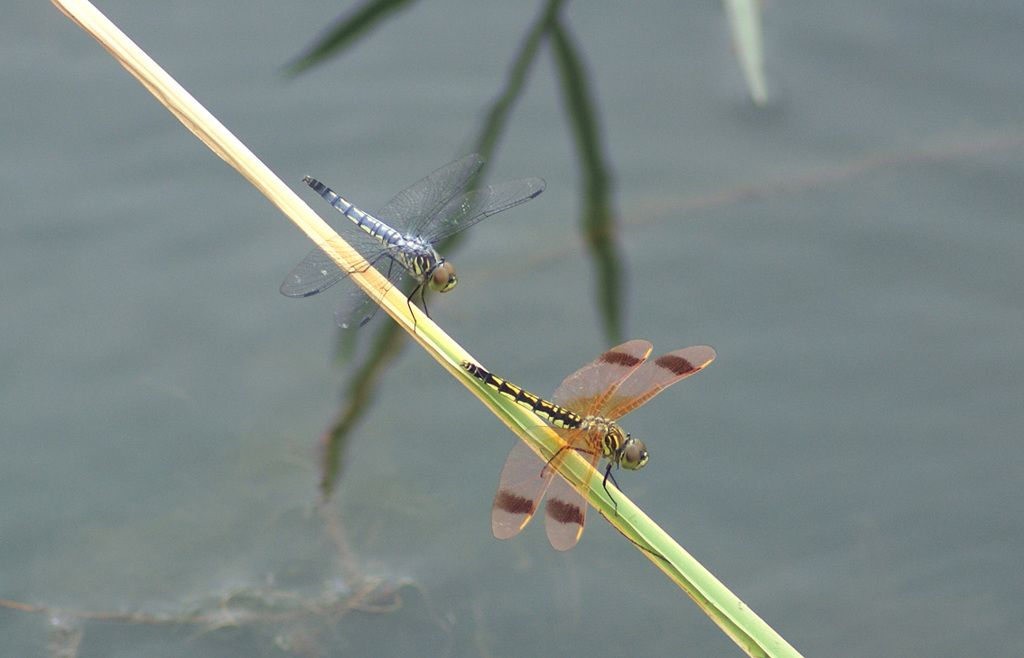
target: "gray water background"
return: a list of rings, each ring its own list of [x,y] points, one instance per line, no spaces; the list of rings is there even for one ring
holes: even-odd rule
[[[652,340],[656,354],[703,342],[719,351],[714,364],[631,415],[624,424],[651,448],[651,464],[618,480],[632,499],[805,655],[1019,655],[1024,622],[1024,503],[1020,494],[1024,463],[1024,183],[1024,4],[991,2],[765,4],[770,106],[750,108],[718,3],[571,3],[566,14],[589,67],[615,179],[627,265],[627,336]],[[11,3],[0,26],[2,221],[0,225],[0,500],[0,599],[67,609],[57,622],[83,631],[79,656],[405,655],[666,655],[741,655],[698,608],[596,514],[576,549],[557,555],[537,522],[505,543],[490,537],[489,506],[512,435],[419,349],[406,349],[353,443],[335,508],[363,574],[404,586],[401,609],[219,631],[76,619],[80,612],[182,616],[240,591],[344,589],[341,565],[315,511],[317,440],[334,416],[342,372],[333,361],[332,299],[286,300],[276,287],[311,246],[266,200],[197,141],[94,42],[47,3]],[[103,2],[103,10],[327,218],[329,210],[299,182],[313,174],[367,210],[467,150],[535,9],[527,3],[420,2],[340,59],[289,82],[281,68],[346,7],[333,3],[170,4]],[[549,395],[562,378],[610,346],[599,331],[591,272],[577,230],[579,176],[549,57],[535,70],[491,169],[492,180],[541,175],[548,188],[537,200],[479,225],[456,255],[460,286],[430,305],[435,320],[488,367],[537,394]],[[44,656],[49,616],[0,609],[0,654]]]

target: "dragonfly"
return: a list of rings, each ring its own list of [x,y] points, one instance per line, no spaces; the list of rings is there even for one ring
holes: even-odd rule
[[[535,514],[546,492],[545,525],[549,541],[556,550],[569,550],[579,541],[585,523],[587,504],[582,495],[563,478],[553,476],[570,449],[579,452],[595,469],[601,459],[607,460],[603,483],[606,493],[609,479],[615,483],[612,473],[613,466],[636,471],[650,460],[645,444],[621,430],[615,421],[644,404],[669,386],[703,369],[715,358],[715,351],[709,346],[694,346],[670,352],[649,362],[652,344],[644,340],[632,340],[610,349],[565,379],[548,402],[468,361],[461,365],[485,385],[531,411],[551,425],[566,444],[551,460],[545,461],[521,440],[517,442],[506,459],[492,507],[492,532],[497,539],[508,539],[521,531]]]
[[[470,154],[436,171],[399,193],[374,216],[364,212],[316,179],[307,176],[302,180],[350,221],[342,231],[346,241],[388,280],[388,284],[371,298],[320,247],[316,248],[287,275],[279,290],[284,296],[301,298],[315,295],[344,280],[347,285],[334,311],[337,326],[347,329],[365,325],[379,308],[377,303],[389,287],[400,284],[407,276],[414,280],[415,286],[407,297],[410,307],[418,293],[421,305],[426,313],[425,293],[427,288],[441,292],[450,291],[457,282],[454,266],[438,254],[433,245],[492,215],[533,199],[544,190],[545,184],[542,179],[532,177],[483,187],[463,193],[468,183],[482,168],[484,160],[480,154]]]

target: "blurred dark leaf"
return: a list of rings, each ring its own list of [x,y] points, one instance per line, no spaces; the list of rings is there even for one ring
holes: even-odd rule
[[[320,492],[323,500],[329,499],[344,467],[344,455],[348,437],[369,408],[375,396],[380,383],[392,362],[398,358],[405,343],[405,334],[398,324],[389,320],[382,322],[374,322],[365,331],[373,331],[372,348],[358,363],[352,363],[351,375],[342,401],[342,409],[336,421],[323,437],[320,470]],[[344,351],[348,346],[344,344],[355,338],[354,332],[343,332],[340,345]]]
[[[510,70],[504,90],[492,104],[486,114],[486,119],[478,137],[476,150],[489,159],[502,132],[507,124],[511,109],[522,93],[530,68],[533,64],[541,44],[562,5],[565,0],[549,0],[543,11],[523,41],[522,46]]]
[[[550,37],[554,58],[560,77],[562,92],[582,173],[581,215],[586,244],[594,261],[597,298],[606,339],[610,343],[621,342],[622,296],[624,269],[616,241],[615,213],[611,202],[611,178],[603,153],[600,125],[582,56],[567,30],[560,14],[566,0],[547,0],[523,40],[510,68],[503,88],[487,110],[485,119],[477,138],[477,151],[490,160],[509,121],[512,109],[525,90],[530,71],[535,64],[545,38]],[[372,346],[366,355],[349,364],[350,375],[338,419],[323,437],[320,489],[325,500],[330,497],[343,470],[346,440],[366,412],[387,369],[400,353],[404,335],[393,322],[376,322],[359,332],[344,335],[340,343],[341,353],[354,353],[353,341],[371,340]],[[289,67],[288,72],[293,75],[340,53],[386,18],[411,4],[412,0],[372,0],[339,21],[329,34]],[[457,236],[439,245],[439,252],[449,254],[459,240]]]
[[[404,9],[416,0],[371,0],[357,8],[350,14],[338,20],[325,36],[294,62],[287,67],[286,72],[289,76],[294,76],[330,57],[337,55],[392,14]]]
[[[563,96],[574,136],[583,176],[583,206],[582,211],[583,231],[596,268],[598,305],[601,310],[606,337],[611,344],[622,341],[621,317],[622,280],[624,271],[616,242],[616,215],[611,205],[612,183],[603,153],[599,123],[584,64],[570,35],[560,19],[552,22],[550,31],[553,53],[561,80]]]

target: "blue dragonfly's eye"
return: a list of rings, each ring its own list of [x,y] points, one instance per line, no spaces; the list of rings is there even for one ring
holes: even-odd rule
[[[454,266],[445,261],[440,267],[436,268],[433,274],[430,287],[439,292],[444,293],[454,288],[457,283],[457,279]]]

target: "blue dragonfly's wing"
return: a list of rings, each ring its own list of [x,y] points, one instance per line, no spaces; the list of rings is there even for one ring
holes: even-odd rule
[[[319,247],[311,251],[304,260],[290,272],[280,287],[281,294],[291,297],[307,297],[317,294],[342,281],[340,295],[335,311],[335,323],[343,329],[354,328],[366,324],[376,311],[377,307],[376,301],[367,296],[360,287],[348,278],[349,273],[343,270]],[[376,239],[352,224],[351,228],[341,227],[345,232],[344,239],[355,248],[393,285],[399,283],[407,274],[405,268],[391,257],[390,252]],[[378,298],[383,295],[383,288],[379,293]]]
[[[287,276],[280,288],[281,294],[291,297],[306,297],[322,292],[348,275],[318,246],[312,250]],[[374,262],[387,252],[387,248],[377,239],[358,227],[346,217],[345,222],[330,222],[343,239],[369,262]]]
[[[289,297],[306,297],[314,295],[342,281],[339,300],[335,312],[335,322],[343,328],[348,328],[354,315],[364,312],[373,311],[365,305],[371,301],[358,285],[348,278],[348,273],[344,272],[321,248],[316,248],[297,266],[289,274],[281,285],[280,292]]]
[[[388,252],[384,252],[372,265],[389,281],[388,285],[371,295],[367,295],[360,287],[350,280],[346,282],[335,309],[335,322],[341,329],[353,329],[363,326],[369,322],[378,310],[380,301],[387,289],[400,284],[407,275],[407,270],[398,262],[392,258]]]
[[[315,248],[296,266],[289,273],[279,289],[282,294],[289,297],[307,297],[323,291],[335,284],[347,275],[326,253],[319,248]]]
[[[334,315],[336,325],[342,329],[356,329],[368,323],[379,307],[360,287],[350,280],[342,290],[335,308]]]
[[[525,202],[538,196],[545,189],[545,182],[541,179],[531,177],[487,186],[470,191],[453,200],[437,214],[429,218],[428,222],[423,226],[419,235],[429,243],[433,244],[469,227],[490,216]]]
[[[407,236],[420,236],[424,226],[440,214],[480,170],[485,162],[480,154],[470,154],[437,170],[399,193],[374,216],[378,219]]]

